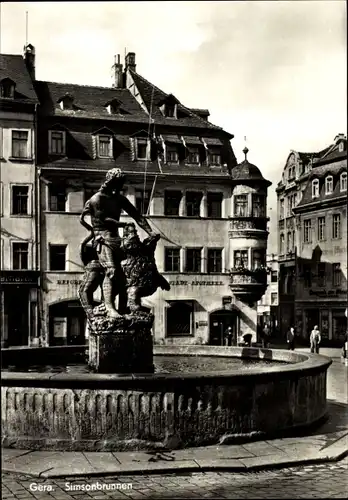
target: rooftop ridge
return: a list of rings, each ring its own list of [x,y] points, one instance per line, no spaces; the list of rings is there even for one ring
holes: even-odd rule
[[[58,82],[46,80],[35,80],[34,84],[35,83],[42,83],[58,85],[67,85],[76,87],[91,88],[95,88],[103,90],[121,91],[125,91],[129,92],[129,89],[125,88],[121,88],[111,87],[113,86],[108,87],[92,85],[80,84],[64,82]]]

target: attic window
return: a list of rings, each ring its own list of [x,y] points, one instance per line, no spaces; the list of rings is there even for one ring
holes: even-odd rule
[[[108,113],[111,114],[115,114],[120,113],[120,103],[116,100],[113,101],[108,103],[107,102],[106,108]]]
[[[347,172],[342,172],[340,178],[340,191],[347,191]]]
[[[319,196],[319,181],[318,179],[314,179],[312,182],[312,198],[318,198]]]
[[[109,158],[113,156],[113,150],[112,137],[108,135],[99,135],[98,138],[98,157],[103,158]]]
[[[15,84],[11,79],[7,78],[4,78],[0,83],[0,89],[1,97],[6,98],[14,98]]]
[[[73,103],[74,99],[72,95],[68,94],[67,94],[60,99],[59,100],[60,108],[63,110],[69,110],[73,109]]]
[[[160,105],[160,109],[162,113],[165,117],[173,118],[177,118],[177,104],[176,104],[172,102],[165,102],[167,103],[163,103],[161,107]]]
[[[327,176],[325,180],[325,193],[327,194],[331,194],[333,191],[333,178],[330,174],[330,176]]]
[[[338,148],[339,152],[343,152],[344,150],[344,143],[342,140],[339,144]]]

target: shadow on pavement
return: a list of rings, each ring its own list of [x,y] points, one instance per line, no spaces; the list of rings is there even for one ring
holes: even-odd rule
[[[328,399],[327,403],[328,413],[328,419],[321,425],[310,433],[310,435],[318,435],[328,433],[332,433],[347,430],[348,434],[348,406],[347,404]]]

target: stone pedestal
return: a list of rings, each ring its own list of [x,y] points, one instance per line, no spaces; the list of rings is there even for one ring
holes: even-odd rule
[[[141,314],[125,316],[119,319],[104,321],[94,324],[89,334],[89,365],[92,370],[99,373],[114,373],[118,374],[135,373],[154,373],[153,356],[153,342],[151,330],[153,319],[153,315],[146,313]]]

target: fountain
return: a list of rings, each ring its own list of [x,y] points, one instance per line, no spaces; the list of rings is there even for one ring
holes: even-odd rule
[[[196,346],[153,346],[151,331],[153,316],[141,307],[141,298],[153,294],[158,287],[169,290],[169,284],[157,269],[154,254],[159,235],[153,234],[147,222],[120,192],[124,182],[124,176],[119,169],[108,171],[103,187],[87,202],[80,221],[91,233],[81,245],[81,257],[85,267],[85,277],[80,290],[80,299],[87,316],[89,331],[88,366],[84,365],[86,350],[84,346],[8,349],[2,349],[2,446],[26,449],[108,451],[130,449],[178,448],[269,436],[312,425],[326,415],[326,373],[331,361],[327,358],[288,351],[251,348]],[[121,210],[125,210],[150,236],[140,242],[134,224],[119,222]],[[103,303],[94,308],[93,294],[100,285],[103,292]],[[118,234],[118,227],[124,227],[122,240]],[[84,220],[90,214],[92,227]],[[114,306],[118,295],[118,311]]]

